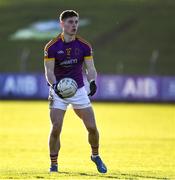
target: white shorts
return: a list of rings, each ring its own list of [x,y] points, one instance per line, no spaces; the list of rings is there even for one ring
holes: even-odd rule
[[[74,109],[82,109],[88,107],[92,106],[91,105],[91,103],[86,90],[84,86],[81,88],[79,88],[74,96],[69,98],[65,98],[63,99],[58,96],[54,91],[52,88],[50,88],[49,93],[48,101],[49,100],[50,102],[49,108],[50,106],[50,108],[54,108],[64,110],[66,110],[69,104],[71,104],[72,105]]]

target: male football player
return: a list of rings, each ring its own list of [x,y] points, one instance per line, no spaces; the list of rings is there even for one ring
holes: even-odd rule
[[[91,159],[96,165],[99,172],[102,173],[106,173],[107,169],[105,165],[101,159],[99,155],[99,135],[96,124],[93,110],[88,96],[93,96],[95,93],[97,88],[96,83],[96,77],[97,75],[93,60],[92,51],[91,45],[86,41],[80,37],[76,35],[78,27],[79,19],[79,14],[72,10],[65,10],[60,15],[60,24],[63,32],[46,44],[44,51],[44,58],[45,74],[47,81],[50,86],[49,98],[50,102],[50,117],[52,125],[49,141],[50,157],[51,163],[50,172],[58,172],[58,165],[57,161],[60,148],[60,135],[62,127],[64,116],[68,105],[71,104],[76,114],[82,119],[85,126],[88,132],[88,140],[92,150]],[[78,90],[74,96],[69,98],[63,98],[57,89],[57,86],[60,80],[66,77],[71,78],[75,80],[78,86]],[[90,86],[90,91],[89,95],[85,89],[83,80],[82,67],[84,63],[86,68],[87,74],[87,78],[89,82]]]

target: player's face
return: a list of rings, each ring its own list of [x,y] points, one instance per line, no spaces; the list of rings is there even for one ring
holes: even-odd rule
[[[79,20],[78,17],[74,16],[75,17],[71,17],[66,19],[62,22],[62,26],[63,30],[66,34],[73,35],[75,35],[77,33]]]

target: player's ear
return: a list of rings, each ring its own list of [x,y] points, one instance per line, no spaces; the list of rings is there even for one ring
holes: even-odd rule
[[[63,28],[64,26],[64,21],[60,21],[60,27]]]

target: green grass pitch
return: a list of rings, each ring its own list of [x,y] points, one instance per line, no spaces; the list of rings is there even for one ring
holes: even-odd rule
[[[49,166],[48,137],[50,129],[49,112],[47,102],[43,101],[0,101],[0,179],[105,179],[129,179],[133,180],[142,179],[175,179],[175,105],[139,104],[92,103],[96,114],[97,123],[100,133],[100,153],[105,162],[108,167],[108,173],[104,175],[98,173],[95,166],[90,160],[90,147],[87,142],[87,133],[80,119],[74,113],[72,109],[69,109],[66,114],[61,137],[62,146],[59,158],[59,173],[53,174],[48,173]]]

